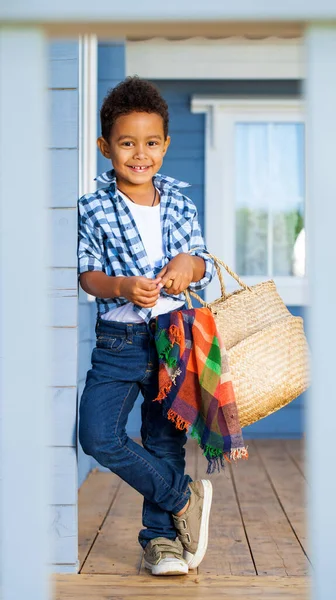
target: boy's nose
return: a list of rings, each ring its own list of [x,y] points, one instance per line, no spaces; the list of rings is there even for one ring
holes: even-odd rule
[[[135,151],[134,158],[142,158],[146,155],[145,148],[146,147],[139,146],[135,148]]]

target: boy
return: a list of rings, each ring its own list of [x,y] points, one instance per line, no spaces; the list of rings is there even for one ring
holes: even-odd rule
[[[142,520],[145,528],[139,533],[139,541],[145,552],[145,566],[155,575],[184,574],[199,565],[206,551],[212,490],[209,480],[193,482],[184,472],[186,433],[178,430],[162,414],[162,404],[153,401],[158,393],[158,360],[153,334],[156,316],[183,307],[185,288],[202,289],[210,282],[214,274],[213,261],[208,258],[197,220],[196,206],[181,191],[187,184],[157,174],[169,145],[167,105],[155,87],[147,81],[135,77],[127,79],[107,94],[101,109],[102,134],[97,143],[101,153],[112,161],[113,169],[98,178],[106,187],[79,199],[79,261],[80,283],[83,289],[97,298],[98,317],[96,326],[97,342],[92,354],[92,368],[88,373],[80,406],[79,439],[85,453],[94,456],[98,462],[117,474],[144,496]],[[142,447],[129,438],[125,430],[128,417],[140,390],[143,394],[141,435]]]

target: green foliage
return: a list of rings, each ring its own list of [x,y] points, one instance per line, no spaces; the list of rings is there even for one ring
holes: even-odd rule
[[[236,210],[236,253],[237,261],[236,266],[238,274],[243,275],[256,275],[267,276],[268,228],[268,212],[265,210],[255,210],[245,207]],[[274,267],[275,274],[291,274],[292,270],[292,257],[294,245],[297,238],[304,225],[304,218],[299,210],[294,210],[290,211],[278,213],[273,215],[273,233]]]

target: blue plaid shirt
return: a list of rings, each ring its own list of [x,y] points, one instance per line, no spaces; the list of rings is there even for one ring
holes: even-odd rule
[[[215,273],[213,261],[207,254],[197,217],[197,209],[193,202],[180,191],[190,185],[157,173],[152,181],[160,192],[162,237],[165,253],[162,259],[162,264],[153,270],[148,258],[131,212],[117,189],[115,171],[111,170],[97,177],[98,181],[108,185],[93,193],[85,195],[79,199],[79,241],[78,254],[80,274],[89,271],[101,271],[110,276],[144,276],[152,278],[174,257],[180,253],[188,253],[204,258],[206,267],[204,276],[200,281],[190,283],[190,289],[201,290],[210,282]],[[128,302],[126,298],[119,297],[108,299],[97,298],[98,315],[101,315]],[[134,305],[134,309],[147,323],[151,317],[151,310]],[[184,294],[169,297],[184,300]],[[162,294],[166,295],[163,289]]]

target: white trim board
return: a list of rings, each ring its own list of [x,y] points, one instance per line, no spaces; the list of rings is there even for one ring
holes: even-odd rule
[[[334,0],[311,0],[307,3],[300,0],[294,0],[283,2],[271,2],[267,0],[235,0],[235,2],[218,2],[218,0],[209,0],[205,2],[198,0],[171,0],[167,2],[157,2],[157,0],[147,0],[141,3],[135,0],[130,0],[126,2],[114,2],[111,9],[111,0],[103,0],[96,2],[89,0],[58,0],[58,2],[42,2],[38,0],[11,0],[0,4],[0,17],[4,22],[23,23],[34,23],[55,22],[61,25],[65,23],[90,23],[97,28],[102,21],[109,25],[113,23],[156,22],[168,21],[173,22],[202,22],[200,23],[223,21],[233,22],[266,21],[307,21],[328,20],[336,18],[336,5]]]
[[[94,35],[85,35],[80,38],[79,45],[79,150],[79,196],[96,190],[96,184],[94,180],[97,174],[97,151],[96,147],[97,129],[96,125],[97,115],[97,73],[98,69],[97,60],[97,37]]]
[[[97,130],[97,112],[98,50],[98,43],[96,35],[85,35],[80,38],[79,47],[79,158],[79,185],[79,197],[87,193],[94,192],[96,188],[95,178],[97,174],[97,150],[96,146]],[[87,293],[86,297],[89,302],[95,301],[95,297]]]
[[[191,107],[192,113],[206,113],[205,154],[205,235],[209,250],[227,263],[235,271],[235,217],[234,194],[234,123],[239,120],[254,121],[267,120],[304,122],[303,102],[293,99],[278,99],[274,100],[258,99],[253,100],[198,96],[192,99]],[[309,304],[307,277],[275,277],[278,291],[286,304],[292,306],[301,306]],[[219,288],[217,282],[213,282],[206,290],[206,297],[209,302],[218,297]],[[259,282],[261,278],[251,277],[242,277],[248,285],[253,285]],[[230,280],[227,286],[228,291],[236,290],[237,285]],[[270,279],[268,275],[261,279]]]
[[[186,40],[174,41],[160,38],[143,41],[126,41],[126,75],[136,75],[149,79],[219,80],[224,79],[236,80],[247,79],[300,79],[304,77],[304,61],[302,41],[298,39],[289,39],[269,38],[262,40],[251,40],[241,37],[218,40],[212,40],[201,38],[194,38]]]

